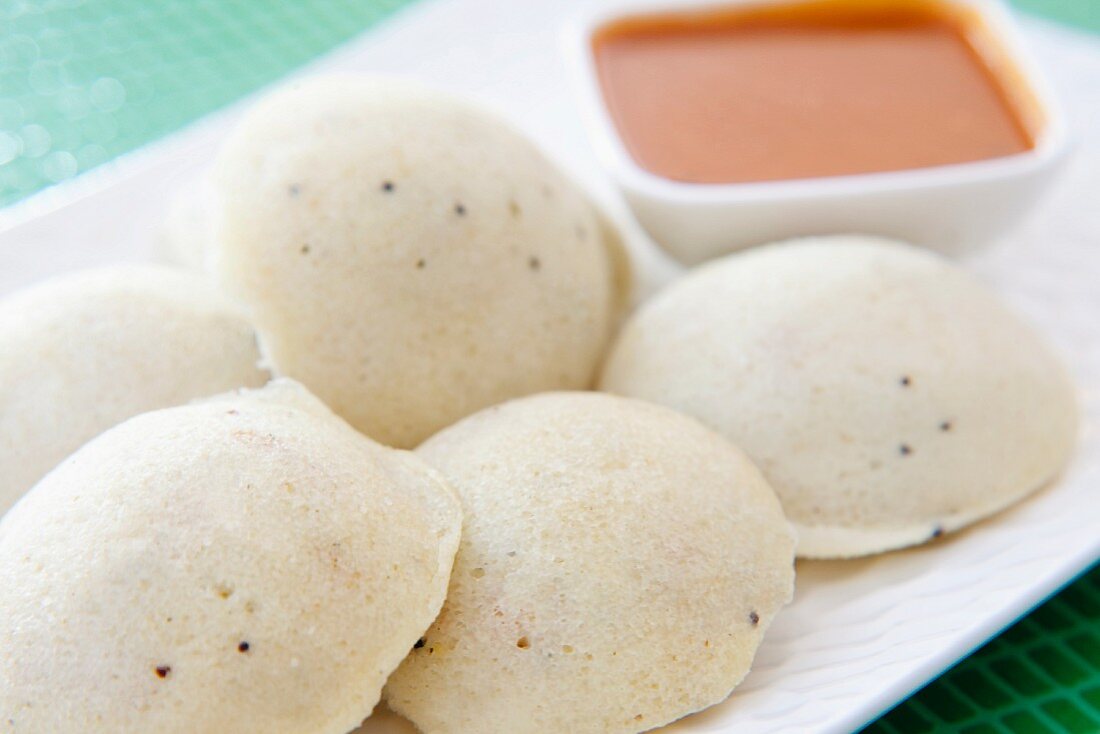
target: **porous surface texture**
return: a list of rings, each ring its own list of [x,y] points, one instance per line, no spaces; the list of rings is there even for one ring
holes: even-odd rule
[[[249,305],[277,372],[301,381],[355,427],[383,443],[409,448],[465,415],[506,399],[542,390],[589,387],[593,382],[626,290],[620,250],[610,246],[601,219],[585,197],[522,135],[484,111],[439,93],[392,80],[325,78],[299,83],[271,95],[251,110],[223,149],[214,178],[220,208],[209,262],[227,287]]]
[[[556,732],[637,732],[651,729],[723,700],[746,674],[765,630],[792,593],[794,540],[775,495],[749,460],[726,440],[690,419],[658,406],[596,393],[551,393],[517,400],[476,414],[430,439],[417,452],[451,479],[464,507],[463,537],[443,612],[387,684],[386,701],[426,734],[512,734]]]
[[[989,515],[1033,492],[1058,473],[1072,450],[1079,420],[1074,389],[1060,362],[1040,337],[972,276],[939,256],[894,242],[860,237],[833,237],[781,243],[721,259],[689,273],[640,309],[622,331],[603,372],[601,389],[667,405],[698,418],[742,447],[767,476],[799,534],[800,557],[856,556],[920,543]]]
[[[359,724],[377,701],[384,682],[440,610],[459,536],[462,511],[441,477],[410,453],[385,448],[361,436],[295,384],[281,381],[261,391],[143,414],[97,437],[49,474],[0,522],[0,722],[10,732],[169,732],[185,734],[240,732],[343,734]]]
[[[0,514],[59,462],[97,434],[137,414],[242,387],[258,387],[269,378],[261,367],[256,335],[241,309],[197,276],[166,268],[132,265],[86,271],[56,278],[12,295],[0,302]]]

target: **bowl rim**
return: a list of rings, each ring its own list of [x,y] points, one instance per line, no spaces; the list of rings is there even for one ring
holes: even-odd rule
[[[1061,158],[1071,145],[1065,114],[1051,86],[1030,52],[1013,13],[1003,0],[942,0],[977,11],[1002,48],[1041,112],[1042,126],[1031,149],[1007,156],[921,168],[809,178],[737,183],[692,183],[675,181],[643,169],[628,151],[607,106],[598,78],[592,43],[595,30],[612,21],[644,14],[688,12],[741,5],[769,5],[791,3],[799,0],[612,0],[611,4],[574,15],[564,27],[563,44],[582,118],[597,156],[626,191],[681,203],[773,202],[787,200],[827,199],[883,192],[918,191],[963,185],[981,184],[1020,177],[1047,168]]]

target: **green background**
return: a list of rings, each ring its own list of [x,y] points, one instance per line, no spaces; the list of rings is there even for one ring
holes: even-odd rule
[[[164,135],[274,79],[362,31],[413,0],[0,0],[0,206],[9,204]],[[1100,733],[1100,567],[1095,567],[1062,592],[867,729],[866,734],[917,734],[925,732],[957,732],[961,734],[1029,734],[1045,732]],[[1100,0],[1015,0],[1021,9],[1100,33]]]
[[[362,31],[412,0],[0,0],[0,206],[14,202],[172,131],[270,81]],[[1100,32],[1100,0],[1016,0],[1020,8]]]

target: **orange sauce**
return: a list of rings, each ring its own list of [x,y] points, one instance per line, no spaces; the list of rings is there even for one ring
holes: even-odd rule
[[[1035,147],[1027,111],[1002,59],[989,57],[992,44],[975,13],[935,0],[818,0],[799,4],[757,5],[624,18],[600,28],[592,40],[598,75],[611,115],[629,152],[643,169],[672,180],[699,183],[728,183],[796,179],[930,167],[1012,155]]]

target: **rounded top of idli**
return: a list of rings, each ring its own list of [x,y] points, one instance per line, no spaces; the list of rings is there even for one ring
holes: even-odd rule
[[[443,612],[386,686],[387,703],[426,732],[634,732],[648,730],[724,699],[747,672],[756,647],[773,616],[790,598],[793,576],[793,538],[775,496],[751,462],[723,438],[686,417],[659,406],[597,393],[553,393],[519,399],[475,414],[431,438],[416,452],[448,477],[465,509],[463,535]]]
[[[0,513],[4,512],[31,486],[62,459],[101,432],[134,415],[241,387],[257,387],[269,378],[263,368],[254,330],[241,307],[200,277],[174,269],[143,265],[121,265],[67,274],[26,288],[0,300]]]
[[[26,731],[77,731],[90,726],[111,732],[308,732],[344,734],[369,715],[385,681],[440,609],[460,530],[461,508],[441,477],[410,453],[383,448],[355,432],[297,386],[284,384],[269,389],[141,415],[99,436],[51,472],[0,522],[0,618],[0,711]]]
[[[641,308],[623,330],[604,369],[602,389],[658,402],[691,414],[738,443],[763,470],[799,531],[800,556],[858,555],[918,543],[1001,509],[1052,478],[1071,452],[1077,424],[1074,390],[1062,365],[1042,339],[972,276],[937,255],[898,243],[865,237],[830,237],[776,244],[718,260],[687,274]]]
[[[160,303],[176,305],[178,310],[204,314],[231,314],[244,321],[246,309],[207,280],[193,272],[174,267],[140,263],[123,263],[74,271],[37,282],[0,299],[0,317],[5,330],[22,324],[26,330],[44,330],[53,321],[65,320],[74,315],[85,315],[85,328],[90,328],[98,319],[94,309],[110,305],[132,318],[145,317],[145,312]],[[131,302],[118,306],[118,301],[128,298],[154,299],[148,306]]]
[[[214,177],[221,202],[211,262],[225,285],[249,305],[277,371],[303,382],[358,429],[388,444],[410,447],[463,416],[508,398],[548,389],[590,387],[625,296],[625,269],[617,239],[580,189],[559,172],[529,140],[494,115],[464,101],[405,82],[384,79],[322,78],[294,84],[267,97],[247,114],[222,151]]]

